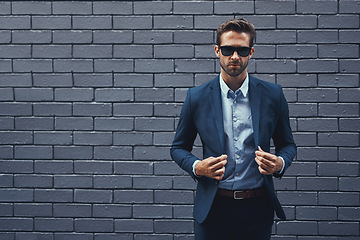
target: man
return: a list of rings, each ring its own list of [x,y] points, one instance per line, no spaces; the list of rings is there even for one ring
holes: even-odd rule
[[[274,210],[280,219],[285,219],[285,214],[275,194],[272,176],[281,177],[289,166],[296,153],[296,149],[289,122],[288,106],[280,86],[257,79],[247,74],[247,65],[255,50],[253,46],[255,35],[255,27],[244,19],[233,19],[222,23],[217,30],[217,42],[214,48],[216,55],[220,59],[221,71],[220,75],[211,81],[200,86],[189,89],[181,112],[176,134],[171,149],[171,156],[175,162],[198,182],[194,208],[195,228],[195,240],[226,240],[230,239],[243,240],[263,240],[270,239],[274,215]],[[196,135],[199,134],[203,147],[203,160],[199,159],[191,153]],[[270,153],[270,142],[272,138],[275,146],[275,154]]]

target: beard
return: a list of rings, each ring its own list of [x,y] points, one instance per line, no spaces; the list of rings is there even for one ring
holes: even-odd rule
[[[250,59],[248,59],[244,62],[240,61],[242,60],[236,61],[230,61],[226,64],[221,61],[220,60],[220,65],[223,70],[230,76],[234,77],[238,76],[246,69],[248,65],[248,60]]]

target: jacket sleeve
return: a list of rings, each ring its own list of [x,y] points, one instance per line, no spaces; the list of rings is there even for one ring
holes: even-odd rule
[[[193,146],[197,133],[197,129],[193,119],[191,104],[191,89],[188,89],[187,96],[183,105],[182,108],[174,140],[171,147],[170,152],[172,159],[184,170],[190,174],[193,179],[197,179],[193,172],[192,168],[193,164],[198,158],[194,156],[191,152],[193,148]]]
[[[287,102],[283,93],[282,89],[280,87],[280,103],[279,116],[276,125],[275,131],[273,135],[273,139],[275,147],[276,156],[280,156],[284,159],[285,165],[283,172],[280,174],[274,174],[275,177],[282,177],[288,167],[291,165],[292,161],[296,154],[296,146],[294,142],[289,120],[289,111]]]

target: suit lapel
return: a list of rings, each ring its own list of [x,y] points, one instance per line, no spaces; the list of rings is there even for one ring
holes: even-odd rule
[[[260,113],[260,109],[261,89],[259,85],[259,81],[255,78],[249,75],[249,98],[251,110],[252,117],[252,121],[254,133],[255,146],[257,147],[259,144],[259,129]]]
[[[217,130],[218,133],[222,151],[224,152],[225,151],[224,138],[224,127],[223,122],[222,105],[221,92],[219,81],[219,77],[218,77],[213,80],[213,82],[210,86],[209,91],[209,96],[212,110]]]

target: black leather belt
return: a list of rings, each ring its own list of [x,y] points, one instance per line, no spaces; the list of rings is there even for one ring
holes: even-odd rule
[[[220,187],[217,191],[217,194],[223,196],[230,197],[239,200],[244,199],[248,199],[262,196],[266,194],[266,190],[263,188],[254,189],[250,190],[239,191],[235,191],[224,189],[220,189]]]

